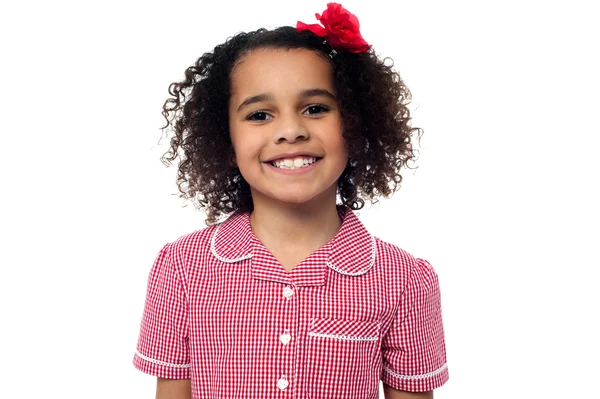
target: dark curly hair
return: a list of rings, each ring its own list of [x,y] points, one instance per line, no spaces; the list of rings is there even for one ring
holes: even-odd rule
[[[222,216],[237,211],[253,211],[253,204],[250,188],[237,167],[231,164],[234,154],[229,132],[228,108],[231,90],[231,72],[238,61],[251,50],[259,48],[294,49],[309,49],[329,60],[333,68],[336,89],[343,125],[343,133],[349,156],[348,163],[338,181],[338,194],[342,204],[354,210],[362,209],[366,200],[376,203],[379,196],[388,197],[398,189],[402,179],[399,169],[415,158],[411,142],[412,133],[416,131],[420,140],[423,130],[419,128],[411,128],[408,105],[412,95],[394,68],[390,58],[379,59],[372,48],[363,54],[343,51],[332,53],[332,48],[321,38],[309,31],[298,32],[294,27],[285,26],[273,30],[261,29],[251,32],[237,34],[203,55],[185,71],[185,80],[169,85],[170,98],[165,101],[162,114],[167,122],[162,131],[170,126],[174,131],[169,150],[160,159],[168,167],[177,157],[179,148],[182,153],[178,170],[177,183],[182,199],[196,199],[195,206],[206,211],[206,225],[212,225]]]

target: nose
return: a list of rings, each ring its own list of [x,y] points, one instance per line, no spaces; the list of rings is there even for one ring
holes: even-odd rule
[[[301,116],[297,115],[280,115],[273,137],[276,143],[286,142],[293,143],[300,140],[305,140],[309,138],[309,133],[307,128],[303,122]]]

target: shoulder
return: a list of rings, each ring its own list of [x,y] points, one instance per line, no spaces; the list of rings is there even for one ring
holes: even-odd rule
[[[218,225],[218,224],[196,230],[180,236],[171,243],[173,250],[182,255],[187,255],[191,252],[196,253],[194,252],[205,250],[210,248],[210,243],[214,232]]]
[[[417,258],[406,250],[394,244],[385,241],[377,237],[373,237],[375,243],[377,254],[376,263],[378,266],[384,273],[399,277],[410,274],[411,270],[415,265]]]
[[[172,241],[167,243],[163,249],[166,253],[173,263],[175,268],[187,275],[190,269],[198,271],[201,263],[200,259],[206,259],[206,256],[210,250],[211,240],[214,232],[218,225],[213,225],[184,234]]]
[[[416,256],[404,249],[394,244],[385,241],[374,236],[377,250],[377,258],[376,265],[384,276],[386,282],[388,287],[397,294],[402,294],[411,282],[419,280],[424,288],[433,284],[437,281],[437,275],[432,265],[425,259]]]

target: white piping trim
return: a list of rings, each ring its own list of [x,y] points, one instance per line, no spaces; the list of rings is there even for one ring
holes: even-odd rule
[[[356,341],[377,341],[378,337],[376,336],[353,336],[337,334],[327,334],[323,333],[309,332],[308,335],[311,336],[319,337],[324,338],[329,338],[341,340]]]
[[[219,260],[226,263],[233,263],[252,258],[253,254],[251,253],[250,253],[239,258],[231,259],[223,257],[217,253],[215,246],[216,239],[217,233],[222,224],[222,223],[215,227],[215,229],[211,238],[211,243],[210,248],[213,255],[214,256]]]
[[[326,262],[327,266],[341,274],[351,276],[359,276],[364,274],[368,272],[373,266],[375,262],[377,250],[376,252],[376,244],[375,237],[371,236],[372,247],[371,256],[371,261],[368,267],[364,271],[360,271],[355,273],[347,272],[343,270],[329,262]]]
[[[442,372],[446,369],[447,369],[447,363],[443,365],[443,366],[436,370],[432,372],[420,375],[404,375],[398,374],[394,372],[386,366],[384,365],[383,367],[388,373],[397,378],[407,380],[425,379],[426,378],[432,377]]]
[[[168,367],[179,368],[190,368],[191,364],[175,364],[161,361],[153,359],[143,355],[137,350],[136,351],[136,355],[142,359],[155,364]]]

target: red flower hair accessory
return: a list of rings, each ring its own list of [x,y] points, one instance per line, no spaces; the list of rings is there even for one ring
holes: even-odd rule
[[[359,53],[366,52],[371,46],[363,38],[359,30],[360,25],[357,17],[351,13],[338,3],[328,3],[327,8],[321,15],[315,14],[317,19],[321,22],[323,26],[316,24],[308,24],[298,21],[296,27],[297,31],[309,30],[320,37],[326,37],[331,47],[335,50],[346,50],[355,53]]]

